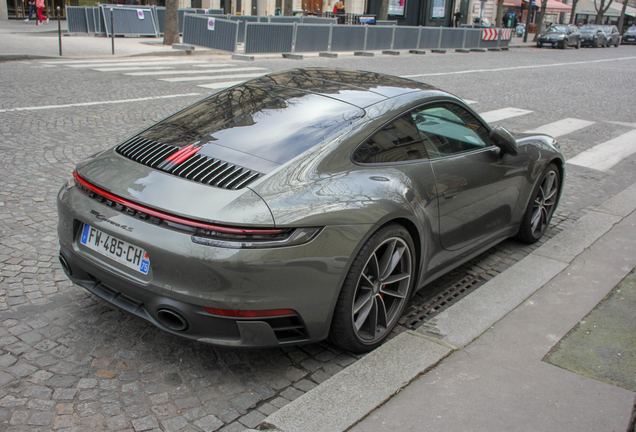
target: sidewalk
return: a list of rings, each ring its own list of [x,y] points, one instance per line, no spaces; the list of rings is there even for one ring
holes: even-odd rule
[[[260,427],[287,432],[386,431],[590,431],[626,431],[634,405],[635,392],[572,372],[547,362],[545,356],[575,327],[584,325],[588,314],[636,267],[636,183],[579,220],[572,229],[557,235],[524,259],[436,317],[428,327],[403,333],[314,389],[268,417]],[[636,313],[627,313],[628,319],[615,333],[627,342],[620,350],[601,352],[598,370],[620,366],[625,387],[636,388],[636,350],[635,345]],[[635,283],[633,275],[623,283]]]
[[[115,37],[115,56],[112,55],[111,38],[90,36],[83,34],[79,34],[72,36],[64,36],[67,32],[67,21],[61,20],[63,57],[59,56],[58,22],[56,18],[50,20],[48,24],[36,25],[34,19],[27,23],[22,20],[0,20],[0,61],[7,60],[50,58],[85,58],[145,56],[179,56],[186,55],[185,51],[177,50],[168,45],[162,45],[163,38],[145,37]],[[197,47],[193,55],[214,55],[220,58],[229,57],[229,53],[222,53],[201,47]],[[513,37],[510,42],[510,48],[532,47],[536,45],[531,42],[523,43],[521,38]],[[254,56],[260,58],[281,58],[281,54],[263,54]],[[318,53],[305,54],[306,57],[316,57]],[[354,54],[350,53],[340,53],[341,56]]]

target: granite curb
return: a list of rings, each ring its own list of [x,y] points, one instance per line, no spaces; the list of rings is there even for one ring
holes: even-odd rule
[[[434,367],[453,352],[464,347],[476,339],[560,273],[578,256],[604,235],[616,224],[636,210],[636,183],[613,197],[577,221],[571,229],[560,233],[513,266],[437,316],[425,327],[400,334],[320,385],[269,416],[260,424],[259,429],[280,432],[335,431],[346,431],[420,375]]]

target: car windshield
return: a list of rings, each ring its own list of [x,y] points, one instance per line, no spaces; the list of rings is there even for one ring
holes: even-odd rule
[[[604,25],[603,30],[608,33],[612,33],[613,31],[613,26],[605,26]]]
[[[579,29],[581,33],[582,32],[595,32],[597,31],[597,27],[596,26],[588,25],[586,26],[584,26]]]
[[[636,34],[636,27],[632,27],[630,28],[625,32],[628,34]]]
[[[565,26],[552,26],[547,29],[547,33],[566,33],[567,31],[567,27]]]

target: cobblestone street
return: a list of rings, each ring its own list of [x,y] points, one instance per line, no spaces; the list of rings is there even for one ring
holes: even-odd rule
[[[167,431],[239,431],[255,427],[269,415],[356,361],[360,356],[341,351],[327,342],[305,346],[260,350],[219,349],[177,338],[134,316],[114,308],[68,281],[58,261],[56,194],[69,178],[76,163],[92,154],[112,146],[166,116],[214,92],[184,83],[169,83],[144,78],[54,67],[36,61],[0,62],[0,152],[2,175],[0,198],[0,429],[10,431],[162,430]],[[479,102],[474,107],[478,112],[511,106],[533,110],[538,115],[513,118],[499,123],[512,130],[523,131],[567,116],[596,121],[594,127],[559,138],[566,158],[631,130],[636,104],[631,93],[633,69],[625,63],[582,66],[591,76],[578,85],[592,86],[602,78],[603,105],[595,105],[571,80],[532,82],[532,71],[484,76],[456,75],[415,78]],[[634,155],[607,172],[568,165],[562,201],[545,241],[636,180]],[[489,250],[415,296],[412,303],[426,301],[427,295],[463,275],[472,274],[487,280],[509,268],[541,244],[526,246],[510,239]],[[265,60],[249,63],[270,70],[307,66],[327,66],[362,69],[406,75],[422,69],[418,59],[410,57],[390,61],[345,58],[328,62],[316,59],[299,64],[288,60]],[[520,52],[482,54],[473,69],[488,68],[488,57],[506,55],[510,64],[526,64],[528,50]],[[465,56],[447,55],[436,68],[452,70],[462,67]],[[49,106],[94,102],[130,100],[148,98],[138,102],[61,107]],[[598,51],[566,52],[582,62]],[[619,57],[636,51],[622,48],[598,54]],[[549,52],[540,52],[541,60],[548,63]],[[573,69],[552,71],[562,76]],[[492,94],[495,81],[501,96]]]

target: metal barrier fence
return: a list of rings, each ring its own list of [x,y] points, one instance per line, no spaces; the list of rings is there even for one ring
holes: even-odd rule
[[[328,25],[295,23],[247,22],[245,29],[245,46],[244,50],[246,54],[269,53],[324,52],[341,52],[375,50],[424,49],[450,49],[491,48],[508,46],[509,40],[501,39],[501,31],[494,40],[486,40],[482,29],[447,28],[437,27],[414,27],[386,26]]]
[[[295,23],[262,23],[246,22],[244,53],[279,53],[292,52],[295,33],[295,27],[299,24]]]
[[[229,52],[236,52],[239,26],[238,22],[199,14],[186,14],[184,17],[184,27],[183,42],[187,44],[197,45]]]
[[[91,11],[91,21],[93,20],[92,16],[92,8],[79,7],[75,6],[66,6],[66,15],[68,23],[68,33],[89,33],[88,12],[89,8]]]
[[[114,28],[113,32],[115,36],[152,36],[157,37],[158,33],[153,12],[152,7],[142,8],[117,7],[102,5],[101,7],[104,21],[104,25],[106,36],[111,37],[111,10],[112,8],[114,23]]]

